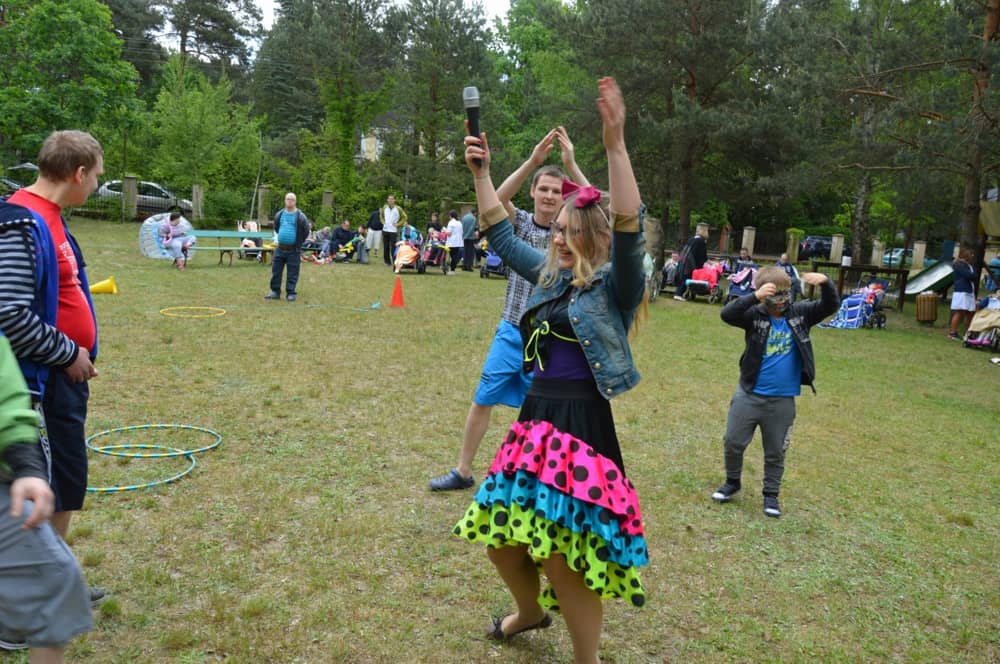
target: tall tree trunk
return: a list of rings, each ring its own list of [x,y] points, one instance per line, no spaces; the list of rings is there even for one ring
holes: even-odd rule
[[[869,231],[869,214],[871,202],[872,184],[872,176],[866,172],[862,175],[855,194],[851,221],[852,235],[852,255],[859,263],[864,263],[862,252],[862,239],[868,237]]]
[[[967,161],[968,166],[966,170],[963,207],[963,220],[960,239],[961,243],[970,248],[979,249],[979,240],[978,227],[982,181],[982,165],[984,157],[983,137],[992,127],[992,120],[983,107],[983,98],[990,85],[991,73],[989,65],[989,50],[992,42],[996,41],[1000,24],[1000,0],[989,0],[986,10],[981,53],[973,72],[975,83],[973,106],[972,110],[974,135],[970,143],[970,151]]]
[[[677,241],[679,250],[691,235],[691,214],[693,195],[694,167],[694,158],[695,146],[690,142],[684,149],[684,154],[679,164],[678,189],[678,234]]]

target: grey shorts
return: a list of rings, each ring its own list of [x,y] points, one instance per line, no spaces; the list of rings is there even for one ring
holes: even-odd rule
[[[77,561],[67,546],[48,523],[30,530],[23,530],[22,526],[33,505],[28,502],[20,519],[15,520],[10,517],[10,483],[1,483],[0,488],[0,636],[10,641],[25,641],[29,647],[63,647],[75,636],[93,630],[93,623],[88,590]]]

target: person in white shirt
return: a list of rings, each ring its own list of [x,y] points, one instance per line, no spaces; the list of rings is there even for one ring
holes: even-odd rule
[[[394,257],[389,255],[394,252],[398,236],[398,227],[401,223],[406,221],[408,217],[406,213],[401,207],[397,206],[395,196],[390,194],[387,198],[386,204],[380,211],[380,220],[382,223],[382,231],[383,241],[386,249],[383,254],[384,262],[387,266],[392,266],[392,259]]]
[[[461,255],[464,244],[464,229],[455,209],[449,212],[450,217],[444,232],[447,234],[446,244],[449,248],[450,258],[450,266],[448,274],[455,274],[455,270]]]

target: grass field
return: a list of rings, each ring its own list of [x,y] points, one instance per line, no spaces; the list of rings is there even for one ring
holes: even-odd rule
[[[473,493],[431,494],[426,482],[455,464],[465,415],[501,310],[506,281],[470,273],[402,275],[405,308],[388,308],[395,277],[376,258],[371,265],[303,265],[298,303],[264,301],[270,270],[250,261],[219,268],[210,253],[198,254],[185,273],[138,255],[135,226],[79,219],[71,224],[84,249],[92,282],[114,275],[121,293],[95,296],[101,331],[100,376],[93,381],[88,432],[144,423],[180,423],[212,428],[224,436],[221,447],[201,455],[190,477],[156,489],[92,496],[73,524],[70,540],[90,582],[114,593],[98,612],[98,629],[72,643],[69,659],[82,662],[486,662],[551,663],[569,661],[571,648],[563,622],[500,647],[483,638],[490,616],[508,612],[511,603],[482,551],[449,535]],[[761,452],[758,440],[748,450],[743,494],[730,505],[714,505],[708,495],[722,481],[721,438],[742,344],[742,332],[720,323],[718,304],[656,301],[632,346],[644,381],[613,403],[626,465],[642,502],[652,565],[643,571],[648,606],[638,610],[607,602],[601,654],[604,662],[996,662],[1000,657],[998,602],[1000,367],[945,337],[946,306],[933,328],[916,324],[913,304],[889,313],[887,330],[814,330],[819,394],[803,393],[787,463],[780,521],[764,518],[760,504]],[[184,470],[183,459],[128,461],[101,456],[91,459],[91,486],[149,482]],[[146,431],[101,439],[102,443],[154,443],[189,449],[212,441],[190,432]],[[515,410],[497,408],[475,470],[483,473]],[[172,306],[219,306],[226,314],[212,318],[170,318],[159,311]],[[0,656],[0,662],[26,662],[24,654]]]

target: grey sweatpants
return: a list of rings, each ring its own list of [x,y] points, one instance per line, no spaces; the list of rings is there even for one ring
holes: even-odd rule
[[[784,458],[791,441],[792,426],[795,418],[795,397],[774,397],[748,393],[738,386],[730,404],[724,440],[724,458],[727,479],[737,479],[741,476],[744,452],[752,439],[756,428],[760,426],[764,456],[764,470],[763,493],[778,495],[784,468]]]

